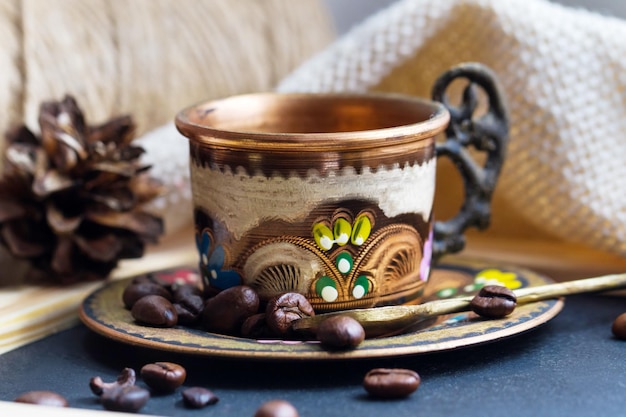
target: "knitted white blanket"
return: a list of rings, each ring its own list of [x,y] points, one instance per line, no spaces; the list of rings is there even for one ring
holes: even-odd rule
[[[382,11],[355,28],[327,49],[304,64],[280,83],[279,91],[393,91],[430,97],[430,88],[438,75],[449,67],[463,61],[476,61],[484,63],[495,71],[506,93],[512,124],[508,159],[505,164],[495,196],[492,233],[535,237],[541,235],[584,244],[626,256],[626,22],[620,20],[537,0],[403,0]],[[445,202],[450,199],[446,194],[451,176],[444,170],[439,172],[438,197]]]

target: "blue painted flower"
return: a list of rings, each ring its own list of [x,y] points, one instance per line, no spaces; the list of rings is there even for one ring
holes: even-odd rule
[[[211,234],[205,230],[201,236],[196,234],[196,242],[200,257],[200,269],[205,280],[205,284],[223,290],[241,284],[241,277],[235,270],[222,270],[225,259],[225,255],[224,248],[220,245],[214,245]]]

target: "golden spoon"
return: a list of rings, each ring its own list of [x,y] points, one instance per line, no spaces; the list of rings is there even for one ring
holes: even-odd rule
[[[433,301],[417,305],[403,305],[347,310],[321,314],[296,320],[292,324],[292,328],[297,331],[308,331],[313,332],[321,322],[332,316],[346,315],[358,320],[365,330],[367,337],[373,337],[395,333],[414,325],[423,320],[446,314],[469,311],[473,296]],[[617,289],[626,288],[626,274],[613,274],[604,276],[520,289],[514,291],[517,298],[517,304],[525,304],[572,294],[598,292]]]

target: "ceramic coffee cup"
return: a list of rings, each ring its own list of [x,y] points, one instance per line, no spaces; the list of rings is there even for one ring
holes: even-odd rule
[[[443,254],[460,250],[464,242],[462,233],[467,226],[487,227],[489,216],[489,202],[504,157],[508,130],[507,116],[497,84],[489,70],[477,64],[465,64],[447,71],[435,83],[432,101],[398,94],[289,94],[267,93],[237,96],[203,103],[183,110],[176,117],[177,129],[190,140],[190,165],[197,244],[204,283],[208,293],[243,284],[255,288],[264,301],[282,292],[298,292],[305,295],[317,311],[324,311],[419,302],[431,269],[431,262]],[[437,156],[450,156],[459,168],[466,185],[465,202],[458,216],[444,223],[434,221],[432,213]],[[470,81],[457,108],[447,102],[446,88],[458,77]],[[477,118],[477,87],[482,88],[489,102]],[[488,154],[481,165],[468,155],[468,145]],[[442,143],[436,143],[437,136],[447,136]]]

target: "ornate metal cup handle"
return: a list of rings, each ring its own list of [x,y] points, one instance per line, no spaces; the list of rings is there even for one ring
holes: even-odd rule
[[[444,73],[433,86],[432,95],[433,100],[439,101],[446,106],[450,113],[450,122],[446,131],[447,140],[436,145],[437,156],[448,156],[459,170],[463,178],[465,190],[464,202],[459,213],[450,220],[443,222],[435,222],[434,229],[433,260],[438,260],[443,254],[458,252],[465,247],[465,238],[463,233],[467,227],[472,226],[483,229],[489,225],[491,212],[491,198],[505,157],[508,140],[509,122],[501,91],[491,70],[481,64],[473,63],[466,63],[453,68]],[[458,107],[452,106],[449,102],[446,91],[452,82],[459,78],[466,78],[469,82],[463,92],[462,101]],[[475,114],[478,106],[477,87],[482,88],[488,99],[488,110],[477,118]],[[482,166],[473,160],[467,148],[471,146],[487,155],[486,160]]]

